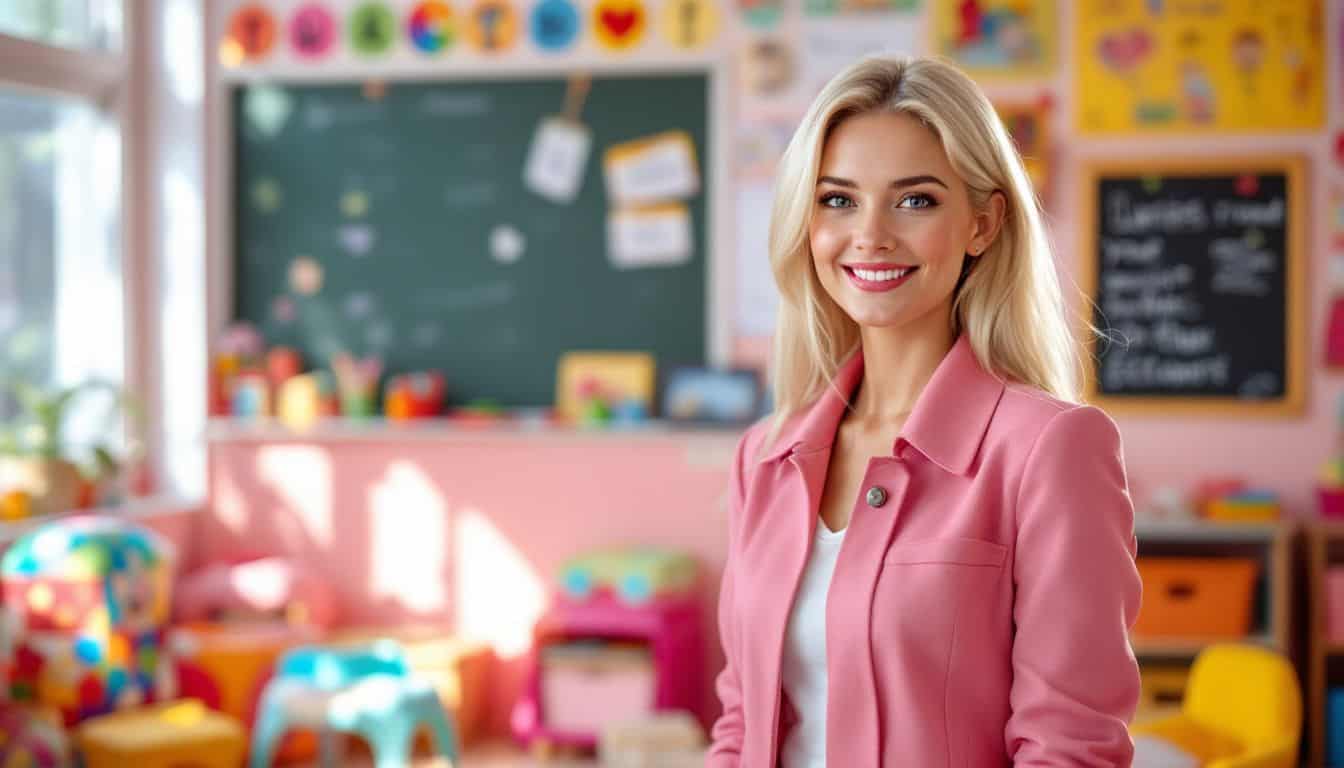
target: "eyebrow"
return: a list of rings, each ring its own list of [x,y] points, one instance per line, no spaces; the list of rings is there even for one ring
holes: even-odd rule
[[[917,175],[897,179],[891,182],[890,187],[895,188],[903,188],[928,183],[932,183],[947,189],[947,184],[935,176],[931,175]],[[820,176],[817,184],[827,183],[837,186],[848,188],[857,188],[858,184],[851,180],[830,176]]]

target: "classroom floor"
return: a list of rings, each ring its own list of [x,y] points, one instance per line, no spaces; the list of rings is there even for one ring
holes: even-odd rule
[[[601,764],[594,759],[584,760],[567,759],[558,757],[545,761],[535,760],[508,743],[500,743],[474,747],[467,751],[460,766],[454,766],[444,758],[428,757],[417,758],[411,763],[412,768],[595,768]],[[350,755],[340,764],[345,768],[372,768],[374,764],[368,756]],[[296,764],[295,768],[319,768],[319,763]]]

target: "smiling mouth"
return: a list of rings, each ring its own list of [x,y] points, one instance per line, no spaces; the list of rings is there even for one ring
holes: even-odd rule
[[[910,276],[918,270],[918,266],[893,266],[880,269],[871,269],[860,266],[841,265],[843,269],[853,284],[861,290],[878,292],[890,290],[897,287],[907,281]]]

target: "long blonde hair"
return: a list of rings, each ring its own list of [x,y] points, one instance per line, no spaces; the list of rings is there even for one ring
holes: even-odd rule
[[[775,337],[771,379],[776,417],[768,444],[786,419],[822,395],[842,363],[859,345],[859,326],[827,295],[814,270],[808,234],[821,154],[829,132],[848,117],[876,111],[908,114],[919,120],[940,139],[953,168],[968,187],[973,208],[983,211],[995,190],[1006,198],[1002,230],[961,284],[953,306],[954,335],[964,330],[981,365],[1000,378],[1031,385],[1063,400],[1078,401],[1079,347],[1070,331],[1064,302],[1038,204],[1020,158],[990,102],[970,78],[951,65],[935,59],[876,57],[861,60],[831,80],[816,98],[787,147],[780,162],[769,236],[770,264],[781,295]]]

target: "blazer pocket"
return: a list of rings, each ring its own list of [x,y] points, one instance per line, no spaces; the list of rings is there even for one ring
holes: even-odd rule
[[[967,538],[946,538],[896,543],[889,548],[884,563],[891,565],[941,563],[989,567],[1001,567],[1006,560],[1007,546],[983,540]]]

